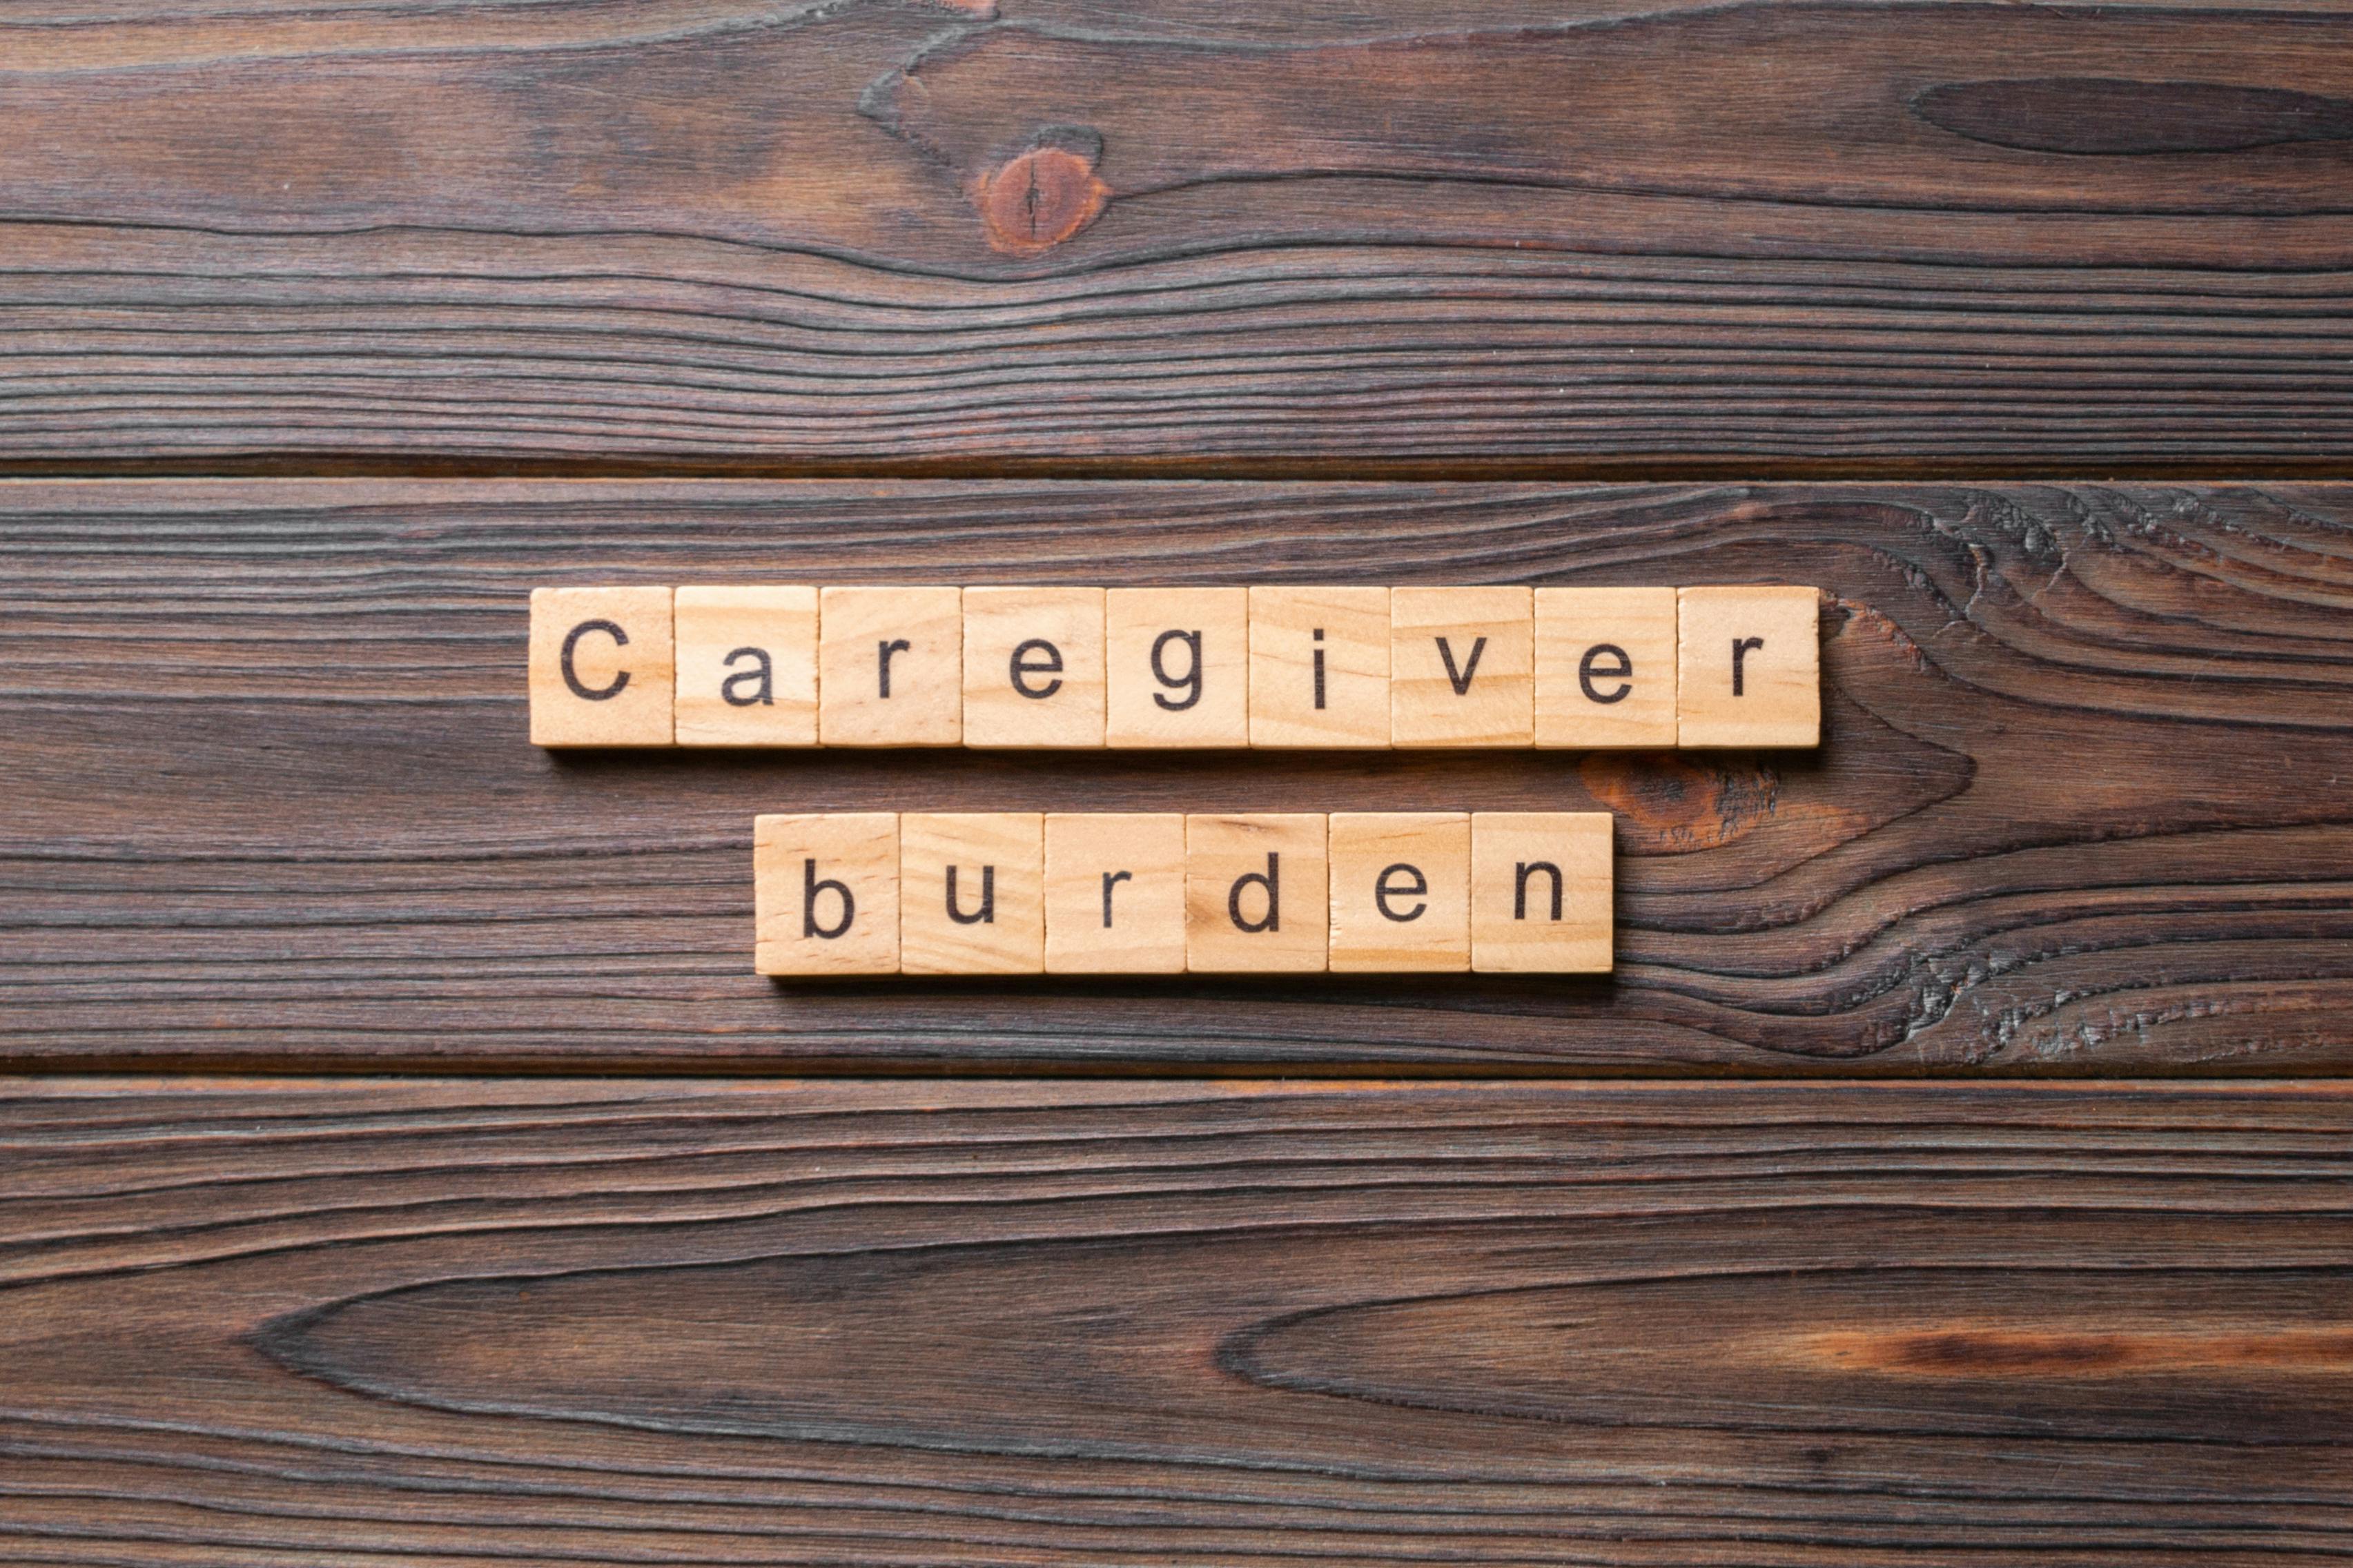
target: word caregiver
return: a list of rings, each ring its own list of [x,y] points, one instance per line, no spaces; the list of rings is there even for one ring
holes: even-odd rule
[[[1263,586],[1155,588],[786,585],[540,588],[531,595],[531,739],[541,746],[1161,748],[1609,748],[1813,747],[1820,734],[1818,594],[1812,587]]]
[[[1123,973],[1293,972],[1608,972],[1612,963],[1611,817],[1606,813],[1094,814],[882,814],[763,816],[755,819],[756,970],[769,975]]]

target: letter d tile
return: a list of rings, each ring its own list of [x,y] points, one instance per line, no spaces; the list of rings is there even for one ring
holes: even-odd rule
[[[1186,903],[1187,968],[1195,972],[1321,971],[1326,968],[1329,901],[1325,816],[1320,814],[1196,815],[1187,818]]]

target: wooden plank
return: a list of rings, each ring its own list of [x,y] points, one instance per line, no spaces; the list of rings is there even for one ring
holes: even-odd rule
[[[259,482],[14,484],[0,489],[0,1049],[20,1064],[995,1062],[1332,1063],[1782,1072],[2267,1070],[2353,1066],[2353,489],[1861,486],[1572,489],[1547,486]],[[527,743],[523,673],[529,588],[568,582],[1507,582],[1589,584],[1794,580],[1825,585],[1825,742],[1819,753],[1106,754],[952,752],[549,755]],[[1615,977],[1192,977],[771,984],[752,973],[752,819],[759,812],[868,811],[1580,811],[1617,815],[1619,887]]]
[[[2353,1099],[2344,1086],[758,1084],[642,1080],[47,1081],[0,1085],[0,1552],[15,1563],[290,1568],[304,1563],[1360,1563],[2297,1565],[2341,1562],[2353,1531]]]
[[[0,21],[1,458],[19,463],[614,460],[825,465],[1313,464],[1809,467],[2140,469],[2232,464],[2338,474],[2353,447],[2353,33],[2344,0],[2158,5],[1817,4],[1808,0],[1476,0],[1436,13],[1413,0],[1239,6],[1214,0],[651,1],[430,6],[192,0],[163,11],[19,0]]]

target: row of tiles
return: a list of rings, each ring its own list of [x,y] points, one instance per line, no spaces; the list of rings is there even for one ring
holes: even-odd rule
[[[1416,972],[1602,973],[1612,963],[1612,824],[1608,813],[1094,814],[981,813],[767,815],[755,819],[756,970],[774,975]]]
[[[1695,587],[1292,586],[1176,588],[847,586],[543,587],[532,595],[530,681],[533,742],[543,746],[1404,747],[1812,747],[1820,732],[1818,595],[1814,588],[1768,584]]]

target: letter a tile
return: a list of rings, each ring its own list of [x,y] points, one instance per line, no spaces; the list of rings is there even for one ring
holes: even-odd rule
[[[1185,886],[1185,819],[1180,814],[1050,814],[1045,817],[1046,914],[1046,971],[1058,973],[1181,973],[1186,969]]]
[[[1525,747],[1534,744],[1533,668],[1534,615],[1531,590],[1525,586],[1400,587],[1391,590],[1391,743],[1397,747]]]
[[[1687,748],[1808,748],[1819,744],[1820,729],[1819,595],[1812,586],[1758,585],[1687,587],[1680,592],[1679,744]]]
[[[817,744],[818,589],[803,586],[681,586],[674,596],[677,667],[676,736],[679,745],[804,747]]]
[[[1194,815],[1187,817],[1186,904],[1188,969],[1198,972],[1322,971],[1326,967],[1329,908],[1325,817],[1321,814]]]
[[[895,813],[760,816],[754,823],[755,969],[769,975],[845,975],[891,973],[900,968],[899,819]]]
[[[955,974],[1039,973],[1043,968],[1044,924],[1041,814],[903,814],[900,820],[902,971],[908,973]]]
[[[668,587],[536,588],[530,597],[529,687],[531,742],[543,747],[644,747],[673,744],[673,687],[672,590]]]
[[[970,747],[1094,748],[1104,744],[1104,590],[1086,587],[972,587],[964,589],[964,742]]]

